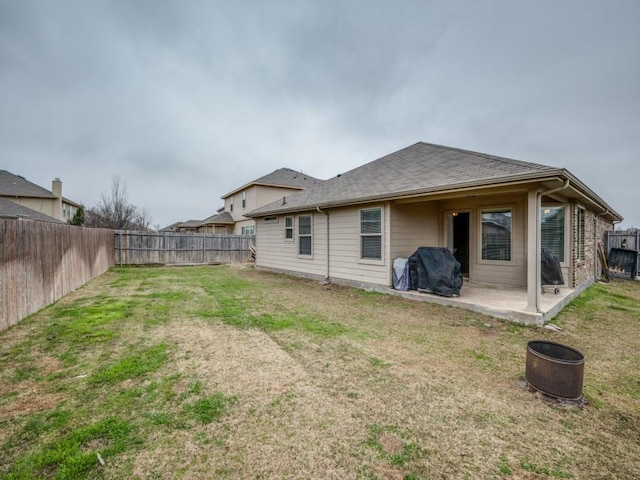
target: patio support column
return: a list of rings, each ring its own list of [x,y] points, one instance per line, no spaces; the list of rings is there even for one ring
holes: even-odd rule
[[[541,288],[540,273],[540,230],[539,232],[540,218],[541,199],[536,189],[528,191],[527,206],[527,306],[525,310],[538,313],[540,305],[540,292]]]

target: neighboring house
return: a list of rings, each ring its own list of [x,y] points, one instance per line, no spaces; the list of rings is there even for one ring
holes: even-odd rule
[[[238,234],[255,234],[255,220],[244,215],[248,212],[298,191],[314,186],[323,182],[323,181],[297,171],[287,168],[281,168],[229,192],[221,197],[224,201],[224,212],[230,214],[234,222],[233,233]]]
[[[396,257],[408,257],[420,246],[448,247],[460,261],[464,275],[469,282],[526,288],[526,312],[540,312],[540,247],[551,248],[560,259],[567,287],[580,292],[598,276],[597,245],[622,217],[585,185],[565,169],[552,167],[426,143],[418,143],[248,213],[256,222],[256,267],[339,283],[375,288],[392,286],[392,263]]]
[[[201,221],[198,232],[204,232],[220,234],[229,234],[233,233],[235,222],[230,212],[220,211],[215,214]]]
[[[167,233],[176,232],[178,227],[182,222],[176,222],[163,228],[158,231],[161,233]]]
[[[281,168],[250,182],[222,196],[225,204],[215,214],[203,220],[190,220],[186,222],[178,223],[161,230],[171,229],[177,232],[204,232],[226,234],[239,234],[252,235],[255,231],[255,221],[245,216],[245,213],[272,202],[276,199],[281,199],[290,194],[305,189],[323,181],[289,168]]]
[[[23,206],[9,200],[0,197],[0,218],[6,218],[23,219],[41,221],[55,223],[65,223],[60,220]]]
[[[201,222],[200,220],[188,220],[189,221],[179,223],[176,227],[174,231],[178,232],[189,233],[197,233]]]
[[[35,184],[18,175],[15,175],[5,170],[0,170],[0,197],[22,206],[54,218],[63,222],[67,222],[73,218],[77,210],[81,205],[62,196],[62,183],[59,178],[54,179],[52,183],[52,190],[50,191]]]

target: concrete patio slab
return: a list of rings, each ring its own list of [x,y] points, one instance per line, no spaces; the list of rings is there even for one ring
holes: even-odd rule
[[[527,304],[527,289],[492,285],[465,281],[459,297],[444,297],[433,294],[414,291],[400,291],[388,288],[387,293],[409,299],[462,308],[491,316],[529,325],[543,325],[549,321],[587,286],[578,290],[560,286],[558,295],[554,293],[553,288],[545,287],[545,292],[541,296],[539,312],[531,312],[526,310]]]

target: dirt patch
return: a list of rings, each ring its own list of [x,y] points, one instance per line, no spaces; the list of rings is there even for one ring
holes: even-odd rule
[[[19,393],[15,398],[4,404],[0,410],[0,421],[12,419],[13,417],[25,415],[35,412],[52,409],[66,397],[61,393],[50,393],[44,392],[41,384],[31,381],[25,381],[14,385],[12,391],[18,391]]]
[[[404,442],[397,433],[389,432],[383,432],[377,436],[377,440],[381,446],[383,451],[389,455],[393,455],[397,454],[401,452],[404,446]]]
[[[507,471],[515,478],[564,477],[640,478],[638,432],[637,353],[637,321],[632,292],[611,285],[595,296],[596,307],[587,302],[560,318],[564,332],[519,327],[461,310],[267,273],[244,267],[138,268],[113,271],[91,283],[83,292],[74,292],[75,299],[107,294],[129,299],[134,305],[127,319],[113,323],[114,338],[80,352],[65,381],[67,397],[51,393],[51,385],[41,378],[66,368],[46,349],[36,345],[20,358],[22,375],[34,374],[27,381],[15,383],[16,364],[0,372],[2,435],[14,429],[11,417],[53,408],[66,399],[70,409],[79,404],[72,422],[86,426],[109,414],[132,424],[140,441],[99,468],[105,478],[121,478],[124,474],[145,478],[497,478]],[[586,354],[585,391],[590,403],[586,408],[553,408],[516,384],[524,375],[527,340],[535,338],[568,343]],[[167,345],[165,362],[156,370],[109,385],[74,380],[75,375],[88,375],[152,345]],[[219,395],[230,399],[223,414],[204,424],[189,414],[198,401]],[[48,322],[44,313],[20,340],[38,339],[37,331]],[[625,310],[609,308],[608,292],[625,296]],[[164,315],[158,323],[147,322],[151,305]],[[172,302],[166,291],[189,291],[187,298]],[[312,330],[306,326],[340,324],[344,329]],[[272,319],[273,323],[223,321],[235,316],[242,320]],[[85,447],[98,450],[103,446],[98,439]],[[0,341],[3,358],[13,358]],[[60,345],[60,353],[73,349],[74,345]],[[24,451],[38,446],[26,443]]]

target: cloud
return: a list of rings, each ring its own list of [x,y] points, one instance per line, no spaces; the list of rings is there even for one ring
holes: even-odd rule
[[[106,1],[88,2],[65,0],[52,2],[0,0],[0,105],[0,153],[6,168],[46,187],[54,176],[63,178],[66,196],[92,206],[109,187],[113,175],[119,175],[128,185],[132,200],[149,209],[159,224],[209,216],[220,204],[220,195],[284,165],[324,179],[421,140],[568,168],[622,213],[630,224],[640,225],[631,196],[638,173],[635,157],[639,146],[640,60],[638,56],[640,5],[633,1],[547,2],[379,2],[343,1],[314,2]]]

